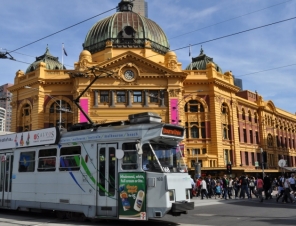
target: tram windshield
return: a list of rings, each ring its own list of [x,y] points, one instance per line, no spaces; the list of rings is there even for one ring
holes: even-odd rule
[[[182,172],[187,172],[186,166],[180,149],[179,146],[174,146],[165,144],[151,143],[149,144],[147,143],[142,146],[143,151],[142,160],[142,166],[145,171],[158,172],[165,172],[169,173]]]

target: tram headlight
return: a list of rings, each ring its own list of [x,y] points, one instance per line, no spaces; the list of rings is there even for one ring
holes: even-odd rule
[[[175,201],[175,190],[170,190],[168,191],[169,197],[170,202],[171,201]]]

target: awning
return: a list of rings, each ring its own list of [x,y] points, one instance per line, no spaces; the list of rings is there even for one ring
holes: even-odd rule
[[[289,171],[296,172],[296,167],[281,167],[284,169]]]

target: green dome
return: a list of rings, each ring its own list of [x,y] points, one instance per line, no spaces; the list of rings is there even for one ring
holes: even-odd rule
[[[164,54],[169,51],[169,43],[167,38],[164,32],[155,22],[132,11],[133,2],[127,1],[122,0],[118,6],[118,12],[111,16],[99,21],[91,28],[86,36],[83,46],[83,50],[87,50],[93,54],[100,51],[105,49],[107,41],[112,41],[113,48],[144,48],[147,41],[149,41],[153,50],[162,54]]]
[[[35,70],[38,65],[42,62],[46,63],[46,69],[51,70],[61,70],[66,69],[65,66],[64,66],[58,61],[58,57],[56,57],[52,56],[50,52],[48,47],[46,47],[46,52],[42,55],[38,57],[36,57],[36,61],[34,62],[27,68],[26,73],[26,74]]]
[[[187,70],[206,70],[206,66],[208,63],[212,63],[216,66],[216,70],[221,73],[223,73],[221,68],[214,62],[213,63],[213,58],[208,57],[207,55],[203,53],[203,49],[201,47],[200,55],[198,57],[192,58],[192,63],[187,66],[186,69]]]

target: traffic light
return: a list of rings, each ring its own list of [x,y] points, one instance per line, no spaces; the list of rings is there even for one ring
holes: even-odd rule
[[[227,164],[227,169],[226,167],[227,174],[232,174],[232,165],[231,164]]]

